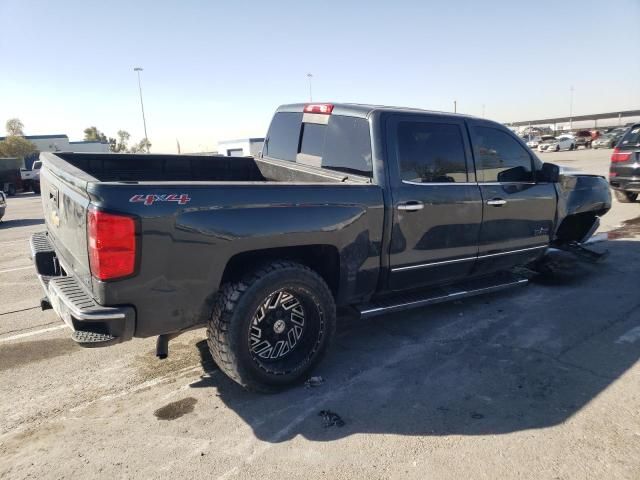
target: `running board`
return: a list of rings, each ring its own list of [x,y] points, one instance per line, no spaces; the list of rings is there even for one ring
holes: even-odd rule
[[[429,290],[394,296],[356,307],[362,319],[418,307],[451,301],[483,294],[495,292],[519,286],[523,286],[528,283],[528,279],[509,274],[502,275],[472,280],[450,286],[434,288]]]

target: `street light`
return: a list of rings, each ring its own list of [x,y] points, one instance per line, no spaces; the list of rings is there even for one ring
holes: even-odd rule
[[[306,75],[308,79],[309,87],[309,101],[312,102],[312,82],[313,74],[311,73],[307,73]]]
[[[572,129],[572,122],[573,104],[573,100],[574,88],[572,85],[570,88],[570,102],[569,123],[570,121],[569,127],[570,132]]]
[[[137,72],[139,91],[142,115],[144,129],[145,139],[145,145],[148,153],[150,153],[149,146],[146,124],[143,101],[142,93],[141,84],[140,72],[144,69],[140,67],[134,67],[134,71]]]

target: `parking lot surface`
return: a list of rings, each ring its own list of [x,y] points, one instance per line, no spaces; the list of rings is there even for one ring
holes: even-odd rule
[[[299,386],[279,394],[265,396],[245,392],[218,371],[207,350],[204,330],[191,331],[172,341],[168,360],[155,359],[155,339],[137,339],[107,349],[79,349],[53,311],[39,311],[40,287],[28,257],[28,236],[44,228],[39,197],[31,194],[9,198],[6,219],[0,229],[0,478],[305,478],[640,478],[640,298],[638,291],[640,256],[640,204],[615,204],[600,226],[611,238],[592,247],[610,254],[601,264],[585,264],[562,252],[553,253],[557,274],[538,278],[525,288],[387,316],[371,321],[343,320],[330,354],[314,373],[325,380],[311,389]],[[610,149],[539,154],[542,159],[603,176],[607,172]],[[320,410],[335,412],[345,425],[325,426]]]

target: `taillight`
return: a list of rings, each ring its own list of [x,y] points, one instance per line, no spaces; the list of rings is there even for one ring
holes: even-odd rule
[[[95,277],[101,280],[111,280],[131,275],[135,272],[136,254],[136,243],[135,220],[128,216],[108,213],[93,209],[89,209],[87,213],[87,223],[88,249],[91,273]]]
[[[615,163],[620,162],[624,162],[629,161],[633,152],[623,152],[618,149],[619,148],[614,148],[611,158],[611,162]]]
[[[334,104],[307,104],[304,108],[304,112],[306,113],[327,114],[331,114],[334,107]]]

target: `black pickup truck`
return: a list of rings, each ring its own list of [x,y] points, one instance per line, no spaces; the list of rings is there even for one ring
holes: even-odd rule
[[[42,153],[41,188],[47,231],[31,237],[32,256],[46,294],[42,308],[52,307],[73,331],[73,339],[85,347],[106,346],[136,337],[158,336],[158,356],[167,356],[169,338],[191,328],[207,326],[210,350],[219,367],[238,383],[255,390],[272,390],[304,377],[325,352],[336,327],[336,309],[356,311],[365,317],[502,289],[527,282],[511,273],[512,268],[538,261],[550,247],[583,242],[597,229],[599,217],[610,209],[611,197],[606,179],[594,175],[561,174],[557,165],[542,164],[518,137],[498,123],[466,116],[413,109],[347,104],[298,104],[279,107],[273,118],[259,158],[214,156]]]

